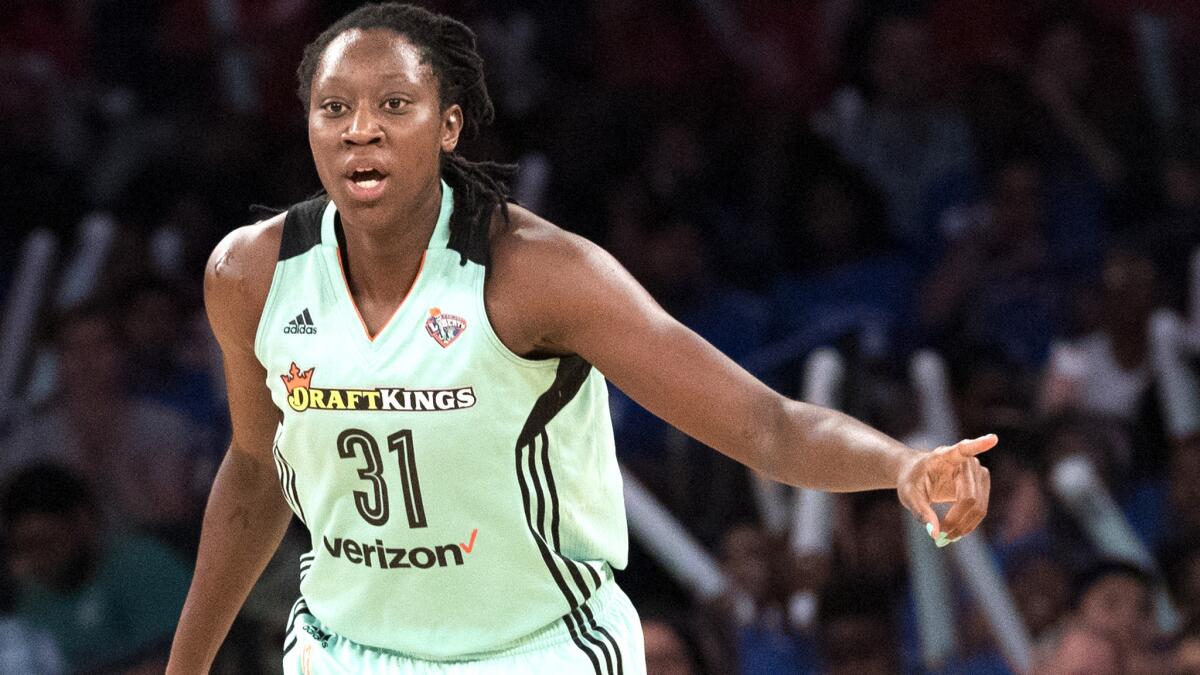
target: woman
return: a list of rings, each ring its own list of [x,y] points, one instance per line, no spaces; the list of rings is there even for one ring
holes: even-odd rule
[[[174,642],[169,673],[203,673],[294,513],[312,532],[313,548],[301,561],[302,585],[283,651],[286,672],[446,672],[637,673],[645,670],[638,616],[611,577],[625,562],[628,543],[602,372],[634,399],[692,436],[776,480],[833,491],[898,488],[901,500],[942,538],[966,535],[986,511],[989,478],[975,456],[996,443],[990,435],[924,456],[841,414],[785,399],[760,383],[667,315],[605,252],[506,201],[503,167],[470,163],[453,153],[460,136],[492,121],[492,110],[472,32],[452,19],[399,3],[364,6],[335,23],[308,47],[298,72],[313,157],[326,194],[263,223],[235,230],[215,249],[205,275],[206,305],[224,354],[234,434],[210,496],[194,581]],[[957,501],[942,523],[930,507],[931,501]]]

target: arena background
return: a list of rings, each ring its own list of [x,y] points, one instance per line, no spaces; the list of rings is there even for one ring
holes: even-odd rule
[[[591,0],[427,1],[476,30],[498,109],[497,124],[463,146],[464,155],[520,163],[515,192],[521,203],[608,248],[676,316],[782,392],[838,407],[922,446],[997,431],[1002,445],[984,458],[994,477],[991,511],[979,534],[937,550],[888,492],[826,498],[763,485],[741,467],[671,431],[615,390],[611,400],[634,536],[630,567],[618,577],[644,616],[651,673],[1200,673],[1200,392],[1191,362],[1200,340],[1200,287],[1192,257],[1200,238],[1200,2],[1156,1]],[[201,507],[229,434],[216,349],[204,321],[199,290],[205,256],[224,233],[317,190],[293,74],[304,44],[357,2],[306,0],[5,0],[0,20],[0,220],[10,251],[0,269],[0,526],[0,673],[160,673],[195,555]],[[297,524],[235,625],[215,673],[275,673],[306,537]]]

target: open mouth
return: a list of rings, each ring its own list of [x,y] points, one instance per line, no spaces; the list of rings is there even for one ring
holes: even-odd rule
[[[386,179],[386,174],[372,167],[356,168],[346,175],[349,189],[352,195],[358,199],[367,200],[378,198],[382,192],[383,185]]]
[[[375,187],[384,179],[384,174],[375,169],[366,169],[364,170],[356,170],[349,175],[350,180],[360,187],[366,189],[370,189]]]

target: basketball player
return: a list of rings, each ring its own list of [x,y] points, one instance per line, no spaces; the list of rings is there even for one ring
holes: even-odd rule
[[[314,162],[326,194],[267,221],[236,230],[216,247],[205,274],[206,305],[223,352],[234,433],[207,507],[194,580],[173,644],[169,674],[205,673],[240,607],[295,515],[311,531],[312,550],[301,559],[301,589],[283,649],[287,673],[643,673],[645,668],[638,616],[611,576],[626,564],[627,534],[604,377],[654,412],[700,441],[781,482],[834,491],[897,488],[901,502],[943,537],[966,536],[985,516],[989,477],[975,456],[996,444],[994,435],[921,454],[840,413],[780,397],[670,317],[605,251],[506,201],[503,166],[470,163],[454,153],[461,134],[474,132],[494,116],[473,34],[459,22],[405,4],[366,5],[336,22],[307,48],[298,72]],[[941,522],[930,502],[956,502]]]

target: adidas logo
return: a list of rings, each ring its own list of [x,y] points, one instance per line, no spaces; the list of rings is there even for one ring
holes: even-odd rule
[[[284,334],[316,334],[317,330],[307,307],[286,325],[284,329]]]

